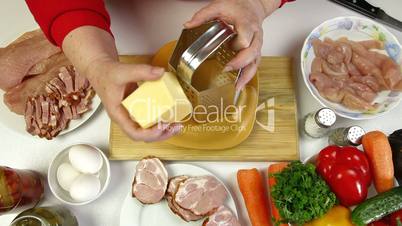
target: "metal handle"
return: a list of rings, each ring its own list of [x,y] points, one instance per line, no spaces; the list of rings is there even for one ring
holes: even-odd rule
[[[348,8],[359,12],[367,16],[372,18],[376,18],[379,12],[380,12],[380,8],[372,5],[365,0],[330,0],[332,1],[340,4]]]
[[[186,83],[191,84],[192,76],[195,70],[211,55],[227,40],[233,37],[235,34],[234,30],[228,25],[222,21],[218,21],[212,26],[184,51],[179,61],[177,68],[177,73]]]

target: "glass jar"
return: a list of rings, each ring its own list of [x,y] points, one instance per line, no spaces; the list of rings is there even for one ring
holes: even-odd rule
[[[31,208],[38,204],[43,197],[44,189],[43,181],[40,175],[36,172],[29,170],[18,170],[7,167],[0,166],[0,215],[25,208]]]
[[[326,136],[330,132],[330,128],[335,124],[337,119],[336,115],[334,111],[328,108],[323,108],[319,110],[311,113],[306,116],[304,122],[304,130],[307,135],[313,138],[320,138]]]
[[[352,126],[350,127],[338,128],[332,131],[331,132],[329,136],[329,142],[327,142],[331,145],[346,146],[357,146],[361,145],[362,141],[362,138],[365,134],[365,132],[361,127],[357,126]]]
[[[38,207],[26,210],[18,215],[13,221],[10,226],[78,226],[78,222],[76,218],[71,211],[64,207],[60,206],[54,206],[50,207]]]

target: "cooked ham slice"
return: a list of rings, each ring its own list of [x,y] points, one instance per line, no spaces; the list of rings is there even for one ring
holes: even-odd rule
[[[39,95],[35,95],[26,101],[26,106],[24,110],[25,114],[26,125],[27,131],[34,135],[51,139],[59,134],[62,130],[66,129],[70,121],[70,120],[79,119],[83,113],[87,112],[90,108],[91,100],[94,95],[93,89],[87,84],[86,79],[79,78],[80,81],[77,82],[81,87],[74,88],[75,80],[77,76],[72,66],[63,66],[56,71],[52,70],[52,72],[57,76],[48,80],[48,76],[42,75],[49,81],[40,81],[41,75],[33,77],[31,81],[40,84],[45,92],[41,91]],[[20,98],[25,96],[20,93]],[[26,91],[30,89],[22,89]]]
[[[42,95],[33,97],[28,100],[26,106],[25,116],[26,126],[26,130],[33,135],[36,135],[42,138],[51,139],[59,134],[63,130],[67,127],[68,123],[64,118],[64,116],[60,113],[57,100],[50,97],[46,97]]]
[[[215,177],[211,176],[202,176],[190,178],[185,181],[181,183],[175,196],[175,202],[181,207],[190,211],[196,215],[203,216],[209,215],[215,212],[223,203],[227,197],[227,192],[225,188],[222,183],[218,181]]]
[[[132,195],[138,200],[142,203],[147,204],[152,204],[160,202],[163,198],[167,189],[168,181],[168,173],[162,162],[157,158],[152,157],[148,157],[143,159],[137,164],[135,176],[132,188]]]
[[[203,218],[203,216],[198,216],[194,214],[190,211],[182,208],[175,202],[174,198],[180,184],[189,178],[188,176],[178,176],[170,179],[169,182],[166,195],[166,199],[169,207],[172,211],[174,213],[179,216],[184,220],[188,222],[191,221],[195,221],[199,220]]]
[[[210,216],[204,221],[203,226],[241,226],[240,222],[238,220],[231,210],[228,208],[224,206],[220,206],[215,213]]]
[[[21,83],[26,76],[30,74],[29,72],[34,65],[62,51],[57,47],[52,45],[46,38],[40,30],[35,30],[24,34],[18,39],[0,51],[0,69],[1,73],[0,78],[0,89],[7,91]]]

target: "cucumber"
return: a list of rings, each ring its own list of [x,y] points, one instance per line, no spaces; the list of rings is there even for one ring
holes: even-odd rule
[[[385,192],[367,200],[356,207],[352,212],[352,222],[358,226],[364,226],[368,224],[377,220],[381,219],[386,216],[401,209],[402,209],[402,187],[397,187]]]

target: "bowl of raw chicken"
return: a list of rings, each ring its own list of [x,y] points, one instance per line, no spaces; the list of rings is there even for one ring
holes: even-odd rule
[[[301,67],[303,78],[310,92],[323,106],[331,108],[340,116],[356,120],[363,120],[375,118],[389,112],[399,104],[402,97],[402,60],[401,45],[393,34],[381,25],[370,20],[357,17],[339,17],[327,21],[315,28],[306,39],[301,54]]]

